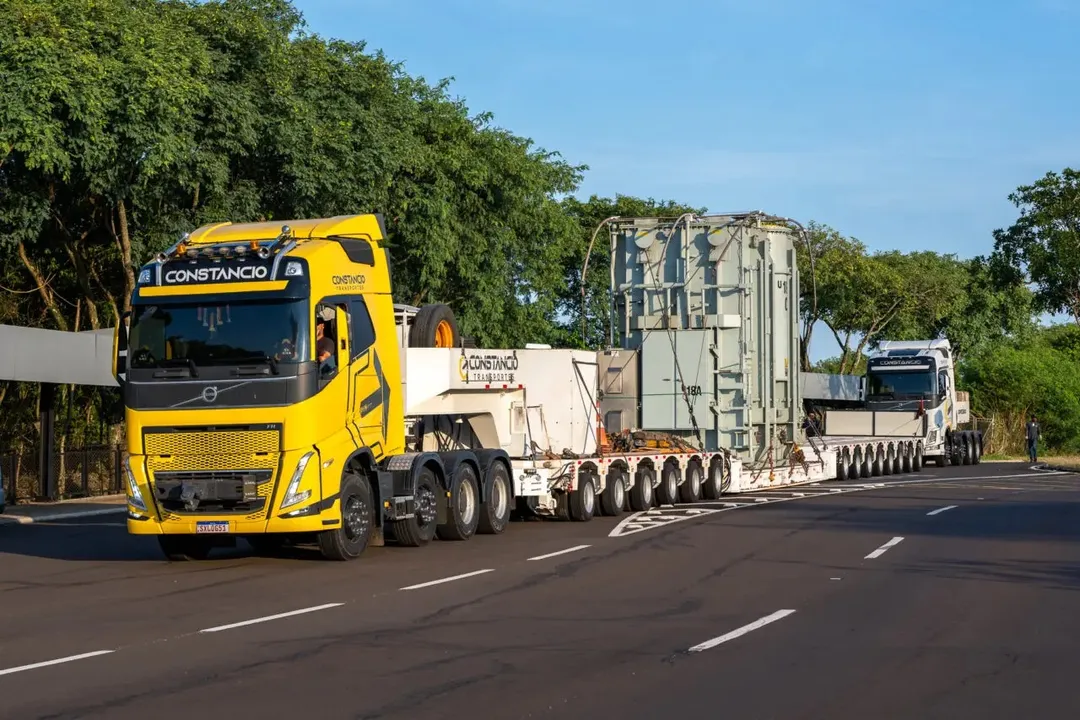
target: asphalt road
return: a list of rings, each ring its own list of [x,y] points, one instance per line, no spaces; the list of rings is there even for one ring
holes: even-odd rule
[[[166,563],[152,540],[127,537],[120,516],[0,528],[0,718],[188,718],[201,715],[246,718],[708,718],[1068,718],[1080,717],[1075,675],[1080,663],[1080,476],[1034,472],[1018,464],[986,464],[852,484],[798,488],[630,517],[581,523],[515,523],[505,535],[415,549],[375,548],[359,562],[334,564],[306,555],[263,559],[240,551],[201,563]]]

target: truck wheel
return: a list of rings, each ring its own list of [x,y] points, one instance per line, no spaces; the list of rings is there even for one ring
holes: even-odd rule
[[[849,471],[851,464],[849,458],[849,452],[847,448],[836,451],[836,479],[839,481],[844,481],[848,479],[849,475]]]
[[[629,494],[629,498],[631,509],[636,512],[643,512],[648,510],[653,506],[654,492],[653,484],[655,475],[653,468],[641,467],[637,470],[634,484]]]
[[[709,472],[709,476],[702,489],[703,496],[708,500],[719,500],[726,489],[725,484],[725,464],[722,456],[717,456],[711,461]]]
[[[924,459],[922,443],[917,443],[914,449],[912,457],[912,468],[914,472],[921,472],[924,465]]]
[[[569,494],[569,513],[571,520],[578,522],[587,522],[593,518],[596,507],[596,486],[591,475],[579,475],[578,487]]]
[[[418,474],[414,496],[414,515],[410,518],[393,521],[392,528],[395,539],[404,546],[414,547],[425,545],[435,537],[437,529],[437,502],[439,502],[437,484],[434,472],[428,467],[423,467]]]
[[[337,561],[343,561],[357,558],[365,551],[373,533],[374,523],[374,505],[370,483],[365,478],[353,473],[345,473],[342,479],[340,502],[342,520],[340,527],[322,531],[317,534],[317,541],[320,551],[324,558]]]
[[[901,472],[905,474],[912,472],[912,465],[911,448],[909,444],[904,444],[901,449],[902,450],[901,461]]]
[[[963,455],[962,460],[962,465],[970,465],[974,464],[974,434],[968,431],[964,431],[962,438],[962,451]]]
[[[180,562],[200,560],[207,559],[213,546],[202,537],[182,535],[159,535],[158,539],[160,548],[169,561]]]
[[[423,306],[414,318],[409,331],[408,343],[410,347],[445,348],[459,346],[460,336],[454,314],[450,307],[444,304],[435,303]]]
[[[634,478],[634,486],[630,490],[630,509],[636,513],[643,513],[652,507],[652,480],[657,477],[651,467],[639,467]]]
[[[885,476],[893,474],[893,449],[891,445],[887,449],[883,447],[880,451],[882,459],[881,462],[881,474]]]
[[[973,431],[972,434],[974,454],[973,457],[973,464],[980,464],[983,450],[982,439],[981,433],[977,431]]]
[[[859,479],[861,475],[862,455],[862,449],[859,447],[855,447],[851,453],[851,464],[848,473],[848,477],[853,480]]]
[[[611,468],[607,474],[606,485],[600,497],[600,506],[603,513],[608,516],[617,517],[622,514],[626,499],[626,472],[618,468]]]
[[[470,463],[462,463],[456,468],[456,485],[452,495],[448,499],[448,517],[445,523],[437,527],[437,536],[442,540],[466,540],[475,534],[479,520],[479,487],[477,473]]]
[[[666,463],[661,472],[661,482],[657,494],[660,505],[673,505],[677,503],[678,498],[679,476],[679,472],[676,466],[672,463]]]
[[[885,472],[887,475],[885,456],[884,450],[879,446],[874,456],[873,462],[871,466],[871,476],[880,476]]]
[[[477,530],[481,534],[499,534],[504,531],[509,522],[511,511],[510,499],[512,495],[512,491],[509,474],[504,463],[495,461],[488,470],[491,480],[490,492],[486,501],[482,505]]]
[[[870,468],[870,459],[865,451],[861,458],[859,478],[866,479],[871,477]]]
[[[700,462],[696,460],[691,460],[688,465],[685,475],[685,481],[679,488],[679,498],[682,503],[689,504],[697,502],[702,499],[702,488],[703,470]]]

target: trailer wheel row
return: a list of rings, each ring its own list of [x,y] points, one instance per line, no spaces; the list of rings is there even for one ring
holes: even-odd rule
[[[629,456],[624,460],[613,463],[606,475],[603,490],[598,493],[600,476],[593,467],[587,465],[577,470],[572,491],[558,495],[560,503],[571,521],[587,522],[597,515],[616,517],[627,511],[641,512],[663,505],[693,504],[703,499],[716,500],[729,488],[730,479],[725,458],[720,452],[693,456],[677,455],[656,457],[657,470],[652,459]],[[599,503],[590,499],[599,496]]]
[[[842,481],[915,472],[921,472],[923,465],[924,450],[922,441],[900,441],[896,442],[876,442],[845,445],[837,448],[837,472],[836,479]]]

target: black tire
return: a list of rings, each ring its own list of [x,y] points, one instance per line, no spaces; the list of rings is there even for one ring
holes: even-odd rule
[[[975,464],[975,438],[974,433],[968,431],[964,431],[962,447],[963,451],[963,465],[971,465]]]
[[[702,493],[705,499],[710,500],[719,500],[726,490],[729,480],[725,471],[725,462],[722,456],[718,456],[711,460],[708,477],[703,486]]]
[[[917,443],[914,450],[912,458],[912,470],[915,472],[921,472],[924,466],[924,459],[922,443]]]
[[[479,489],[478,474],[474,466],[466,461],[457,466],[452,494],[448,499],[447,520],[444,524],[437,526],[437,536],[442,540],[453,540],[458,541],[467,540],[475,534],[478,526],[480,515]]]
[[[848,473],[848,477],[853,480],[858,480],[861,476],[862,454],[862,449],[859,447],[855,447],[851,452],[851,464]]]
[[[895,449],[893,446],[889,446],[884,452],[883,467],[883,475],[888,476],[895,474]]]
[[[836,479],[839,481],[846,481],[849,476],[849,470],[851,466],[850,455],[847,447],[837,451],[836,468]]]
[[[862,461],[860,467],[860,473],[859,477],[862,479],[866,479],[871,477],[870,470],[870,460],[866,453],[864,452],[862,457]]]
[[[569,493],[568,506],[570,519],[576,522],[587,522],[592,519],[596,511],[597,500],[596,485],[591,475],[585,474],[579,474],[576,489]]]
[[[657,494],[660,505],[674,505],[678,502],[679,471],[677,467],[674,463],[666,463],[662,469],[661,474],[661,482],[658,488]]]
[[[683,483],[679,488],[679,498],[682,503],[689,504],[698,502],[702,499],[703,469],[699,460],[692,460],[688,463],[685,475],[685,479]]]
[[[408,343],[410,347],[456,347],[460,345],[461,339],[454,313],[448,305],[438,303],[423,306],[413,319],[409,332]]]
[[[912,455],[912,451],[910,445],[906,444],[902,446],[901,467],[901,472],[905,474],[912,472],[913,468]]]
[[[980,464],[983,451],[982,434],[978,431],[973,431],[972,435],[974,452],[973,460],[973,464]]]
[[[493,461],[488,470],[490,485],[487,498],[481,506],[477,532],[481,534],[500,534],[505,530],[510,520],[512,505],[513,488],[508,470],[503,462]]]
[[[168,560],[175,562],[197,561],[207,559],[212,551],[212,544],[203,537],[184,535],[158,535],[159,547]]]
[[[626,480],[627,474],[624,470],[617,468],[611,468],[607,475],[605,488],[600,497],[600,507],[604,515],[615,517],[622,515],[626,500]]]
[[[874,459],[871,465],[871,475],[876,477],[886,473],[886,458],[884,450],[880,447],[878,447],[877,451],[874,455]]]
[[[649,510],[653,505],[655,494],[653,484],[655,476],[653,468],[641,467],[636,473],[635,481],[629,493],[629,498],[631,509],[636,512],[641,512]]]
[[[371,485],[365,477],[350,472],[343,475],[340,494],[341,522],[339,527],[318,532],[317,543],[323,557],[329,560],[344,561],[358,558],[367,548],[375,529],[375,506]]]
[[[434,471],[429,467],[425,466],[418,471],[414,495],[414,517],[393,521],[391,525],[394,537],[400,544],[410,547],[418,547],[428,544],[436,535],[438,519],[437,503],[440,502],[440,490]]]

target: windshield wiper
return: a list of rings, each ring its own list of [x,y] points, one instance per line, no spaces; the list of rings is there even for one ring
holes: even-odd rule
[[[269,370],[275,375],[280,375],[280,370],[277,360],[266,354],[249,358],[245,358],[243,362],[253,361],[263,363],[269,366]],[[255,374],[267,374],[265,370],[253,368],[252,366],[239,365],[234,372],[239,376]]]
[[[191,377],[195,378],[199,377],[198,367],[191,358],[175,358],[162,360],[157,362],[157,366],[164,369],[154,373],[153,377],[158,378],[181,377]],[[170,372],[167,368],[171,368],[175,372]],[[188,371],[185,375],[183,371]]]

